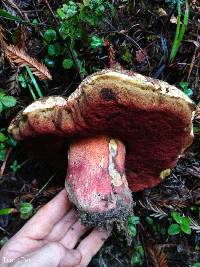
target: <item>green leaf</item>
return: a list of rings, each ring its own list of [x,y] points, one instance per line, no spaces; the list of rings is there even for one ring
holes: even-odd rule
[[[0,142],[4,142],[8,139],[7,138],[4,134],[0,132]]]
[[[135,225],[140,223],[140,218],[137,216],[129,216],[128,220],[128,224],[130,225],[134,224],[132,225]]]
[[[21,18],[18,17],[13,15],[5,10],[4,9],[0,9],[0,17],[4,17],[3,18],[18,22],[22,24],[27,24],[30,22],[21,19]]]
[[[189,88],[182,91],[188,96],[190,97],[194,94],[193,93],[192,89]]]
[[[7,153],[7,150],[4,144],[2,143],[0,143],[0,161],[4,161]]]
[[[168,234],[171,235],[176,235],[180,233],[181,231],[181,229],[179,225],[177,224],[171,224],[168,229]]]
[[[4,91],[2,90],[0,90],[0,102],[1,100],[5,95]]]
[[[18,79],[22,87],[25,88],[27,87],[27,83],[25,78],[23,74],[19,74]]]
[[[14,208],[3,208],[5,209],[0,209],[0,215],[7,215],[13,212]]]
[[[31,217],[33,212],[33,205],[31,203],[25,202],[21,204],[20,207],[19,212],[20,210],[20,218],[23,219],[27,219]]]
[[[183,216],[180,216],[182,215],[178,212],[174,211],[170,213],[172,214],[171,215],[174,220],[179,224],[183,223],[182,222]]]
[[[179,84],[180,86],[183,90],[188,89],[189,85],[189,82],[180,82]]]
[[[60,8],[58,9],[57,10],[57,14],[61,19],[65,19],[65,15],[64,11]]]
[[[8,136],[9,138],[7,140],[7,144],[12,147],[16,146],[17,142],[15,139],[10,136]]]
[[[144,251],[143,246],[139,245],[138,244],[135,248],[136,251],[142,256],[144,256]]]
[[[128,228],[132,237],[135,237],[137,233],[137,230],[135,226],[133,225],[128,225]]]
[[[56,44],[50,44],[48,47],[48,55],[54,57],[56,57],[60,55],[61,51],[61,47],[59,43],[54,43]]]
[[[191,230],[190,226],[188,225],[181,224],[181,226],[180,226],[182,231],[187,234],[190,235],[192,231]]]
[[[188,266],[191,267],[200,267],[200,263],[195,263],[191,265]]]
[[[44,34],[44,40],[48,43],[53,42],[57,40],[57,35],[55,30],[53,29],[47,29]]]
[[[1,100],[1,102],[4,106],[8,108],[12,107],[16,105],[16,99],[12,96],[4,96]]]
[[[191,221],[190,218],[186,217],[183,217],[182,220],[181,226],[181,230],[185,233],[190,235],[191,234],[191,230],[190,225]]]
[[[138,265],[142,265],[143,261],[143,259],[140,254],[136,252],[136,254],[135,252],[131,259],[131,265],[135,265],[133,266]]]
[[[151,217],[147,216],[146,218],[146,222],[151,225],[154,223],[153,219]]]
[[[103,40],[97,36],[93,36],[91,39],[91,44],[90,44],[93,49],[95,49],[103,46],[104,44]]]
[[[62,12],[63,11],[65,15],[64,18],[67,19],[71,18],[72,17],[77,14],[78,10],[78,5],[72,1],[68,1],[70,2],[68,4],[64,4],[62,8]],[[60,11],[59,9],[58,13],[60,17],[61,14],[62,18],[61,16],[62,19],[63,15]]]
[[[99,5],[95,10],[95,15],[98,16],[102,16],[105,10],[105,9],[104,5]]]
[[[4,111],[3,110],[3,105],[0,101],[0,112]]]
[[[11,170],[15,173],[22,167],[20,166],[22,165],[18,164],[17,160],[14,160],[12,164],[13,165],[10,165]]]
[[[62,65],[64,69],[69,69],[73,67],[73,63],[72,59],[64,59]]]
[[[185,225],[190,225],[191,221],[189,217],[182,217],[182,224]]]

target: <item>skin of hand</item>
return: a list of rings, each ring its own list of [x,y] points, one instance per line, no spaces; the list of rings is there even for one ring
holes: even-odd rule
[[[94,255],[96,254],[110,234],[110,231],[100,230],[94,228],[87,236],[78,243],[82,235],[86,233],[89,229],[81,224],[78,219],[77,215],[68,198],[65,190],[63,190],[43,207],[22,227],[20,231],[13,236],[4,246],[0,252],[0,267],[58,267],[84,267],[88,265]]]

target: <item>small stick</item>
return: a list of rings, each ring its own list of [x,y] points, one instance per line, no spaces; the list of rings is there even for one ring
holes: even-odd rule
[[[54,173],[44,185],[32,199],[30,202],[31,204],[35,199],[36,198],[37,198],[46,187],[55,176],[55,175]]]
[[[4,173],[7,162],[12,150],[12,148],[9,148],[7,152],[6,157],[0,169],[0,177],[2,177]]]

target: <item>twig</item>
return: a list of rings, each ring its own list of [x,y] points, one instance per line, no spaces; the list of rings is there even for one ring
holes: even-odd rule
[[[10,235],[10,233],[2,227],[0,225],[0,230],[9,235]]]
[[[44,0],[44,2],[45,2],[47,6],[55,21],[58,26],[59,24],[59,22],[56,17],[51,7],[48,2],[48,0]]]
[[[4,161],[0,169],[0,177],[2,177],[4,173],[8,159],[11,153],[12,149],[13,148],[9,148],[6,154],[6,156]]]
[[[55,176],[55,175],[54,173],[44,185],[38,192],[30,202],[31,204],[35,199],[35,197],[36,199],[47,186]]]
[[[141,47],[135,40],[125,33],[121,31],[120,32],[108,21],[106,21],[107,24],[113,28],[116,32],[117,33],[124,36],[132,42],[133,42],[133,43],[142,53],[147,61],[149,67],[150,67],[150,63],[148,57],[145,53],[143,49]]]

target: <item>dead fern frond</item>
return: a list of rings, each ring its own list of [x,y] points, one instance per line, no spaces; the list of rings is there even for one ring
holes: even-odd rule
[[[161,219],[167,216],[168,215],[165,211],[158,207],[148,199],[146,197],[145,202],[139,201],[140,205],[144,208],[148,210],[153,211],[153,213],[149,216],[155,217]]]
[[[147,248],[148,254],[151,260],[152,266],[155,267],[168,267],[168,265],[166,255],[160,247],[156,245],[150,244],[149,244]]]
[[[197,231],[195,232],[199,234],[200,232],[200,224],[194,220],[190,217],[191,222],[190,225],[191,229],[193,229],[195,231]]]
[[[5,39],[4,30],[3,28],[0,24],[0,42],[1,46],[5,45],[6,37]]]
[[[48,79],[51,80],[52,78],[52,77],[47,68],[45,65],[39,62],[35,59],[29,56],[23,49],[19,49],[19,48],[13,45],[6,45],[5,48],[5,53],[8,59],[12,62],[16,64],[20,67],[24,67],[26,64],[32,70],[33,74],[35,74],[40,80],[44,80]]]

